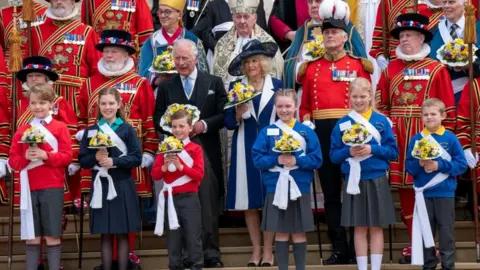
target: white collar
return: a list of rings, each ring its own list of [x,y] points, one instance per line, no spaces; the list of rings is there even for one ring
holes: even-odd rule
[[[464,15],[455,23],[459,26],[459,30],[460,28],[463,32],[463,30],[465,27],[465,16]],[[447,19],[446,20],[447,29],[450,30],[451,25],[453,25],[453,23]]]
[[[57,17],[52,13],[51,8],[48,8],[46,12],[46,16],[51,19],[57,21],[65,21],[70,20],[77,16],[79,12],[78,8],[76,7],[75,7],[70,15],[69,15],[65,17],[59,18],[61,17]]]
[[[182,140],[183,146],[185,146],[191,142],[190,138],[188,136],[186,139]]]
[[[103,58],[101,59],[100,60],[97,64],[98,71],[103,75],[107,77],[114,77],[123,75],[131,71],[134,66],[134,62],[132,58],[129,57],[125,65],[121,70],[117,71],[109,71],[105,68]]]
[[[404,54],[401,50],[401,46],[398,46],[396,49],[396,54],[398,58],[403,60],[406,61],[418,61],[422,60],[427,57],[430,53],[431,50],[429,45],[424,43],[420,52],[416,54],[412,55],[408,55]]]
[[[194,81],[196,80],[198,73],[198,71],[196,67],[195,67],[192,73],[188,76],[187,77]],[[187,76],[180,75],[182,79],[182,83],[186,77]]]
[[[28,87],[27,82],[23,82],[25,83],[22,83],[22,88],[24,92],[29,91],[30,89],[30,87]],[[54,83],[54,82],[50,80],[47,82],[49,85],[53,85]]]
[[[53,119],[51,115],[48,115],[46,118],[42,119],[35,117],[30,124],[32,125],[37,124],[41,124],[41,121],[45,121],[48,125]]]
[[[440,6],[437,6],[432,3],[428,0],[425,0],[425,4],[430,8],[433,9],[442,8],[441,4]]]

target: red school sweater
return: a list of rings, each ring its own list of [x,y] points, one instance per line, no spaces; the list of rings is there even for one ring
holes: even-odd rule
[[[198,193],[198,188],[204,176],[204,167],[203,150],[199,145],[192,142],[187,143],[189,144],[184,145],[184,149],[190,156],[193,160],[193,164],[192,168],[188,167],[179,157],[179,159],[183,166],[183,171],[178,170],[174,172],[168,172],[170,171],[163,172],[161,168],[164,164],[164,160],[165,154],[158,154],[150,175],[155,179],[159,180],[163,178],[164,182],[168,184],[173,182],[179,178],[185,175],[191,178],[193,180],[183,185],[179,186],[173,188],[173,194],[188,193]]]
[[[53,150],[51,146],[47,143],[42,143],[38,144],[39,148],[47,152],[48,159],[43,161],[44,164],[28,171],[29,183],[31,191],[52,188],[64,188],[65,168],[72,162],[73,156],[70,133],[66,125],[59,121],[53,119],[45,126],[58,141],[58,152],[52,152]],[[13,136],[8,162],[12,169],[19,171],[27,167],[27,165],[32,161],[25,159],[25,154],[30,145],[20,142],[23,134],[25,130],[32,126],[28,124],[20,127]]]

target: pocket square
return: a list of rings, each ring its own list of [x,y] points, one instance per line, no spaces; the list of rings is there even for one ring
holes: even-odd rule
[[[208,95],[211,95],[216,93],[214,91],[210,89],[208,92]]]

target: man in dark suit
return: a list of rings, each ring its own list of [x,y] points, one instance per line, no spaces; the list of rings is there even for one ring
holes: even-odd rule
[[[198,50],[195,43],[187,39],[182,39],[175,42],[173,52],[176,69],[178,73],[168,80],[161,83],[158,89],[154,119],[156,130],[162,133],[166,133],[159,125],[161,118],[168,106],[175,103],[195,105],[200,111],[200,120],[194,124],[191,139],[202,146],[206,157],[205,162],[205,176],[200,186],[199,195],[202,208],[202,238],[204,254],[205,268],[222,267],[218,242],[218,232],[219,194],[219,185],[223,185],[223,178],[221,149],[219,132],[224,126],[224,106],[226,102],[226,93],[221,78],[197,70],[196,65],[198,61]]]

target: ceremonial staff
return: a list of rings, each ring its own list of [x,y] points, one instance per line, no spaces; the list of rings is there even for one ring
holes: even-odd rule
[[[14,18],[12,33],[10,39],[10,56],[8,66],[12,76],[12,116],[11,139],[15,133],[16,127],[16,114],[17,92],[17,72],[21,70],[22,66],[22,61],[21,40],[20,35],[17,29],[17,12],[15,4],[14,9],[13,20]],[[11,270],[12,264],[13,231],[14,207],[14,179],[13,174],[11,178],[11,183],[9,191],[9,199],[10,203],[9,216],[9,224],[8,247],[8,269]]]
[[[476,42],[475,8],[470,1],[465,7],[465,27],[464,42],[468,44],[468,54],[469,90],[470,98],[473,98],[475,94],[475,91],[473,83],[473,46]],[[476,177],[476,169],[471,169],[471,175],[473,187],[473,209],[475,225],[475,237],[476,247],[477,263],[480,263],[480,237],[479,232],[478,209]],[[470,107],[471,149],[473,156],[476,157],[476,114],[474,111],[474,107],[473,102],[470,102]]]
[[[31,26],[33,21],[34,23],[36,17],[34,5],[33,0],[23,0],[22,15],[22,20],[27,23],[27,30],[28,50],[28,57],[33,56],[32,51],[32,41]]]
[[[388,27],[386,9],[386,0],[381,0],[382,22],[382,26],[383,54],[384,58],[388,61],[390,60],[389,43],[388,45],[387,36],[387,31]],[[393,256],[392,235],[392,226],[390,225],[388,226],[389,242],[389,259],[391,265],[393,262]]]

